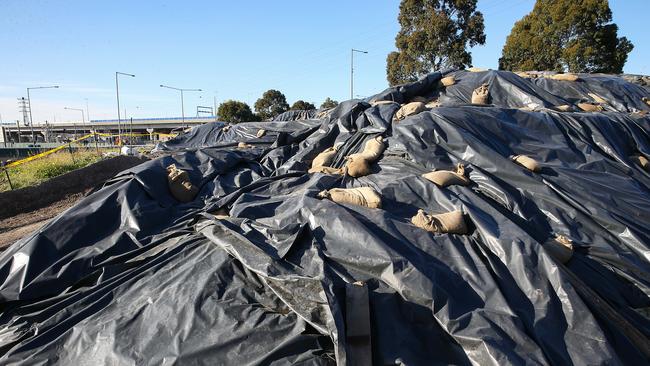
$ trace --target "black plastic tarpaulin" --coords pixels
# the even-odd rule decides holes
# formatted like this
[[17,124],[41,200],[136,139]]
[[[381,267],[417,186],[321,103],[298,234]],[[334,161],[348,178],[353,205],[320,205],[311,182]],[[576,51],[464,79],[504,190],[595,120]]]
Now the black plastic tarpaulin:
[[[642,364],[648,363],[650,288],[650,174],[638,162],[638,156],[650,157],[647,90],[615,76],[581,75],[578,81],[526,78],[507,72],[449,71],[431,74],[415,83],[389,89],[366,100],[351,100],[310,119],[236,124],[210,123],[157,147],[168,154],[123,172],[33,234],[14,244],[0,256],[0,362],[36,364],[352,364],[352,360],[370,360],[377,365],[464,364]],[[388,147],[369,175],[358,177],[307,172],[315,155],[332,146],[339,147],[332,166],[343,167],[346,156],[361,150],[366,140],[382,135]],[[410,218],[420,209],[434,213],[462,210],[471,228],[468,235],[431,233],[413,225]],[[328,188],[373,187],[382,197],[382,208],[368,208],[319,199],[318,193]],[[174,163],[200,191],[190,203],[179,203],[169,191],[165,168]],[[420,176],[433,170],[450,168],[463,163],[472,185],[441,188]],[[571,259],[563,265],[544,248],[557,234],[571,239],[574,249]],[[398,121],[392,119],[402,104],[422,98],[439,102],[427,110]],[[599,101],[603,113],[559,112],[555,106]],[[474,88],[489,83],[489,106],[469,105]],[[542,169],[534,173],[515,163],[511,157],[524,154],[538,161]],[[440,77],[455,75],[455,85],[440,87]]]

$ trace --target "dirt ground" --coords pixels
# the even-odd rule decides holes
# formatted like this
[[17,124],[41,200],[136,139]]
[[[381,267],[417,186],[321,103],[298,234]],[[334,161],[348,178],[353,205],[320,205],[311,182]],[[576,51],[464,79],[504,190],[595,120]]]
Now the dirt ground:
[[37,230],[44,225],[61,212],[70,207],[84,195],[79,193],[70,195],[59,201],[53,203],[47,206],[31,212],[23,213],[16,215],[12,217],[0,220],[0,251],[2,251],[7,247],[23,237]]
[[39,229],[57,215],[72,206],[87,193],[95,187],[100,187],[107,180],[124,170],[142,163],[149,159],[145,157],[137,157],[119,156],[114,158],[104,160],[51,179],[39,185],[0,193],[0,252],[15,242]]

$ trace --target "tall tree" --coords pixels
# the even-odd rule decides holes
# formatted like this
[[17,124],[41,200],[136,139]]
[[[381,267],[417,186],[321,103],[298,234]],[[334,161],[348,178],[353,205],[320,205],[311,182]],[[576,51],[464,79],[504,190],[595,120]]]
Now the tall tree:
[[247,104],[243,102],[233,100],[229,100],[219,105],[218,112],[218,116],[220,120],[233,123],[256,121],[260,119],[255,115]]
[[621,73],[628,55],[633,49],[632,43],[625,37],[618,37],[618,26],[612,22],[612,13],[607,0],[537,0],[532,12],[516,23],[507,39],[499,63],[499,69],[522,71],[527,70],[550,70],[557,71]]
[[471,65],[471,54],[466,48],[484,44],[485,40],[483,15],[476,10],[477,0],[401,0],[400,11],[398,18],[401,28],[396,37],[396,46],[399,51],[391,52],[387,57],[387,79],[391,85],[417,80],[418,77],[432,71],[450,67],[460,68]]
[[285,95],[278,90],[270,89],[263,93],[262,97],[255,102],[254,107],[256,112],[262,120],[268,120],[288,110],[289,108]]
[[324,109],[328,108],[332,108],[336,107],[339,103],[339,102],[328,97],[327,97],[325,101],[321,104],[320,108]]
[[304,100],[298,100],[291,106],[290,110],[308,110],[315,109],[315,105],[311,103],[303,101]]

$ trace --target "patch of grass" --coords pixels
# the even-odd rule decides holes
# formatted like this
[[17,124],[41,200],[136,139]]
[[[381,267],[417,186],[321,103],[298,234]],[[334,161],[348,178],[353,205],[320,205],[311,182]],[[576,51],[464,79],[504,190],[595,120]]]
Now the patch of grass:
[[[94,150],[89,149],[87,150],[77,150],[71,155],[69,151],[60,151],[54,154],[14,167],[8,169],[9,175],[14,188],[15,189],[36,185],[54,177],[64,174],[70,171],[84,167],[93,163],[101,159]],[[0,191],[11,190],[5,174],[1,171],[0,180]]]

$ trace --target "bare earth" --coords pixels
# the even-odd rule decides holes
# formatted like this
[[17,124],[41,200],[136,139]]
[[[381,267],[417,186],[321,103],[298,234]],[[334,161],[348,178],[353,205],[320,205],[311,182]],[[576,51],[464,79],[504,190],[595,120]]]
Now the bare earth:
[[95,187],[100,187],[107,180],[124,170],[142,163],[149,159],[145,157],[125,156],[119,156],[114,158],[102,160],[98,162],[51,179],[38,185],[0,193],[0,253],[18,240],[36,231],[60,213],[72,206],[81,198]]
[[47,206],[31,212],[23,213],[16,215],[12,217],[0,220],[0,251],[3,251],[7,247],[23,237],[37,230],[48,222],[57,215],[70,207],[84,195],[81,193],[69,195],[62,200],[53,203]]

